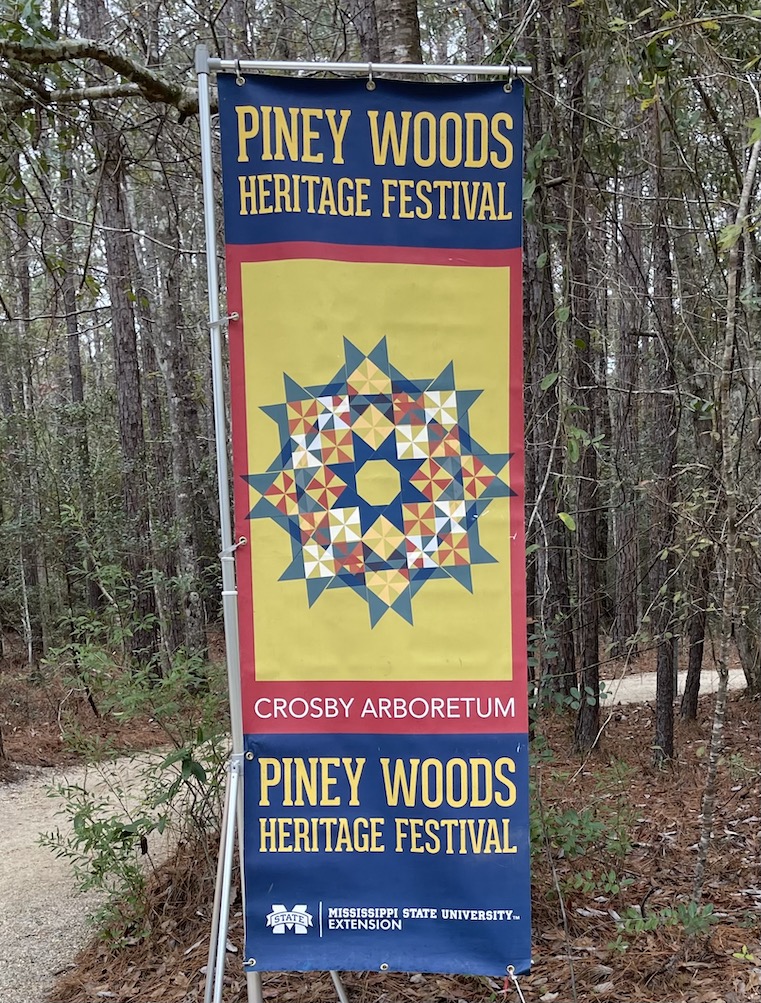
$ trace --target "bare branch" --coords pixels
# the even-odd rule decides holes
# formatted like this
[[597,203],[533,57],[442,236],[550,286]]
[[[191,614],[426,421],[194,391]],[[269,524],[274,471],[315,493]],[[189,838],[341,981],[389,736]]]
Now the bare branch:
[[[34,41],[0,40],[0,59],[12,61],[28,66],[41,66],[58,63],[91,59],[110,69],[135,87],[125,93],[118,89],[114,91],[109,87],[82,88],[78,99],[98,99],[111,97],[139,95],[150,102],[167,104],[177,109],[183,118],[198,113],[198,97],[196,89],[175,82],[105,43],[90,39],[69,39]],[[52,91],[46,95],[50,101],[74,101],[79,89]]]
[[74,103],[82,101],[95,101],[103,99],[139,96],[142,92],[140,86],[135,83],[114,83],[109,85],[56,90],[50,91],[47,96],[49,102],[58,104],[69,103]]

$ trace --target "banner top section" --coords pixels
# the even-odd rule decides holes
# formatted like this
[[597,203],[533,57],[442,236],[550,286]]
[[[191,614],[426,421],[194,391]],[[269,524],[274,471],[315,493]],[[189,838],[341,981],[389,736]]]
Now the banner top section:
[[489,249],[520,246],[521,238],[523,84],[518,79],[507,93],[500,82],[452,84],[451,110],[431,106],[429,85],[382,80],[358,102],[356,81],[295,78],[223,76],[218,78],[227,245],[285,242],[301,239],[304,214],[312,218],[313,240],[332,244]]

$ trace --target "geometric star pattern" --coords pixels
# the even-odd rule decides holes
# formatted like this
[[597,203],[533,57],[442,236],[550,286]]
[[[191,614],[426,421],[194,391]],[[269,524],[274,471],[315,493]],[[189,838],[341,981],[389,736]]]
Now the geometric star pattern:
[[[390,364],[385,337],[367,356],[345,338],[344,363],[332,380],[323,385],[303,387],[284,375],[284,402],[261,409],[278,425],[281,450],[266,472],[246,475],[245,480],[260,496],[247,518],[275,520],[291,537],[292,560],[280,580],[304,580],[310,607],[328,589],[349,588],[367,603],[372,628],[390,609],[412,625],[414,596],[432,579],[448,579],[472,591],[471,566],[496,560],[479,544],[478,519],[493,499],[514,494],[499,475],[511,455],[487,453],[470,435],[468,411],[482,391],[457,389],[452,362],[436,378],[410,379]],[[398,472],[398,491],[392,476],[393,497],[381,500],[369,491],[362,495],[363,474],[384,467],[383,460]]]

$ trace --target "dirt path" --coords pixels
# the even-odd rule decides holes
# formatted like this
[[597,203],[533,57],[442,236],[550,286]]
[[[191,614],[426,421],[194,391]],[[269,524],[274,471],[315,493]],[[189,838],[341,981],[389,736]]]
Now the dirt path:
[[[606,689],[610,695],[603,703],[603,710],[614,703],[644,703],[655,699],[656,681],[655,673],[645,673],[635,674],[631,673],[622,679],[606,681]],[[701,675],[700,695],[715,693],[718,683],[718,673],[705,670]],[[729,690],[743,689],[747,683],[742,669],[731,669],[729,673]],[[687,672],[678,672],[678,691],[679,698],[684,690]]]
[[[69,863],[38,844],[39,835],[66,825],[57,813],[61,803],[45,794],[51,785],[62,782],[103,786],[103,777],[85,768],[28,770],[19,783],[0,784],[0,1003],[43,1003],[55,977],[67,968],[87,937],[86,917],[98,903],[94,894],[85,896],[77,894]],[[617,703],[636,703],[655,699],[655,676],[652,672],[606,683],[610,696],[602,706],[609,708]],[[716,673],[705,672],[701,682],[701,693],[712,692],[716,684]],[[745,684],[743,672],[733,670],[730,674],[730,689],[741,689]],[[122,763],[119,767],[122,780],[131,767]],[[685,673],[680,673],[679,693],[683,690]]]
[[59,803],[45,795],[49,786],[58,782],[82,782],[86,771],[70,768],[64,771],[47,768],[27,772],[19,782],[0,785],[0,837],[3,843],[0,858],[0,998],[4,1003],[41,1003],[55,976],[67,966],[86,937],[86,917],[98,902],[95,896],[77,894],[68,862],[56,858],[50,850],[38,844],[40,833],[53,831],[61,820],[56,817]]
[[[100,897],[95,893],[81,894],[77,890],[70,863],[39,843],[40,835],[56,831],[69,832],[69,819],[59,814],[62,800],[47,795],[50,788],[60,785],[79,785],[98,792],[100,797],[113,799],[112,790],[126,792],[131,801],[137,801],[137,791],[131,798],[129,793],[137,775],[149,756],[137,757],[101,764],[97,767],[25,768],[18,781],[0,785],[0,1003],[43,1003],[56,977],[70,965],[75,954],[88,938],[87,918],[97,907]],[[153,839],[153,861],[164,854],[163,848]]]

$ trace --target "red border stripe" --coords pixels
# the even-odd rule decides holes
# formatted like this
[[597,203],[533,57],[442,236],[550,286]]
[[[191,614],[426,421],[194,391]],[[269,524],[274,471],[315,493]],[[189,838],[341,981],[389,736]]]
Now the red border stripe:
[[[360,681],[344,680],[320,681],[258,682],[250,688],[250,703],[246,709],[245,734],[270,733],[292,734],[317,732],[391,734],[488,734],[503,733],[526,734],[528,726],[526,692],[521,678],[513,682],[453,680],[449,681]],[[340,712],[336,717],[318,716],[327,699],[353,701],[349,717]],[[497,699],[504,706],[512,701],[514,716],[505,717],[494,708]],[[361,716],[366,700],[371,700],[379,715]],[[434,700],[439,705],[431,715],[421,713]],[[274,699],[279,699],[283,711],[274,716]],[[478,702],[483,713],[491,706],[491,714],[482,717],[477,713]],[[256,706],[264,712],[257,717]]]
[[228,262],[253,262],[298,259],[312,259],[364,263],[392,263],[482,267],[505,267],[520,263],[521,248],[505,249],[459,249],[404,247],[377,245],[341,245],[318,242],[278,242],[266,244],[228,244],[226,250]]
[[244,333],[241,267],[247,263],[302,259],[472,267],[510,267],[510,431],[508,449],[516,459],[509,472],[510,482],[517,494],[510,498],[511,560],[512,681],[441,680],[437,681],[259,681],[255,674],[254,597],[250,554],[246,546],[237,551],[236,571],[239,596],[239,630],[244,731],[293,733],[323,731],[313,718],[258,720],[253,713],[254,699],[281,697],[287,700],[297,698],[354,697],[358,704],[368,697],[377,700],[390,697],[455,699],[497,697],[504,701],[515,697],[515,718],[498,722],[493,717],[416,719],[411,717],[354,720],[335,718],[330,721],[331,730],[338,732],[417,733],[526,732],[527,720],[525,685],[526,655],[525,613],[526,609],[523,477],[522,318],[522,249],[481,250],[324,244],[313,241],[248,245],[236,244],[226,246],[229,315],[238,315],[229,321],[229,338],[236,540],[249,535],[250,494],[244,478],[248,471]]

